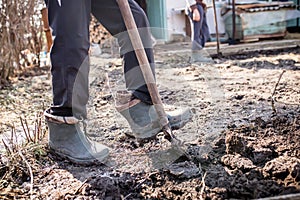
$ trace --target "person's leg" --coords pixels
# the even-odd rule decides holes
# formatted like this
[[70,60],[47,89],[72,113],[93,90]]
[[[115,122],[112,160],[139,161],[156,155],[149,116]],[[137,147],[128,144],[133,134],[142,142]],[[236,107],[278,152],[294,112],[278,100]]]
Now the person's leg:
[[203,20],[201,32],[202,34],[202,45],[204,48],[206,43],[210,38],[210,34],[208,24],[207,25],[206,13],[204,13],[203,16]]
[[51,62],[52,66],[51,71],[52,76],[53,98],[53,105],[44,113],[49,129],[49,147],[57,154],[74,162],[82,164],[89,164],[98,161],[102,162],[109,154],[108,148],[98,143],[91,141],[86,137],[85,133],[81,131],[80,124],[80,120],[86,118],[86,106],[88,99],[88,84],[89,62],[88,56],[89,44],[89,27],[91,3],[90,0],[63,0],[60,6],[56,0],[46,1],[48,9],[48,15],[49,23],[53,31],[54,40],[51,52]]
[[61,6],[59,6],[58,1],[54,0],[52,1],[47,1],[49,24],[52,29],[54,38],[50,56],[52,66],[51,70],[53,91],[53,105],[51,108],[51,113],[55,115],[68,116],[74,115],[78,118],[86,118],[86,106],[88,99],[88,84],[89,62],[88,56],[89,44],[89,26],[91,5],[90,0],[65,0],[61,2]]
[[[126,84],[127,89],[132,92],[134,96],[147,103],[152,103],[151,98],[145,82],[134,51],[131,44],[127,31],[126,27],[116,0],[92,0],[92,13],[111,34],[118,39],[118,42],[120,46],[120,52],[124,59],[124,72]],[[150,64],[152,69],[153,74],[155,74],[154,58],[153,53],[151,35],[149,24],[148,20],[144,12],[137,3],[133,0],[128,0],[136,23],[139,30],[144,47]]]
[[[148,138],[153,136],[160,132],[162,127],[160,125],[158,116],[152,103],[150,95],[145,82],[137,59],[129,37],[127,31],[126,27],[116,0],[92,0],[92,13],[111,34],[117,38],[121,48],[120,52],[124,59],[124,70],[127,90],[128,89],[131,93],[124,91],[117,92],[116,105],[117,110],[125,117],[129,124],[135,137],[140,138]],[[154,74],[154,59],[152,47],[151,33],[148,20],[144,12],[134,0],[128,0],[129,4],[139,31],[153,74]],[[180,128],[191,119],[190,109],[181,110],[173,113],[168,116],[172,128],[176,129]]]
[[193,33],[194,31],[192,45],[192,50],[201,50],[203,47],[202,36],[202,32],[203,16],[204,12],[202,7],[201,5],[197,5],[197,8],[200,14],[200,21],[196,21],[192,20],[193,22]]
[[[194,62],[213,62],[213,61],[209,54],[203,49],[205,45],[206,39],[204,35],[203,36],[204,33],[207,34],[208,28],[208,27],[205,20],[205,14],[202,6],[201,5],[197,5],[200,15],[200,21],[196,22],[196,21],[191,20],[193,24],[193,32],[194,36],[192,42],[192,48],[191,61]],[[188,16],[192,17],[192,13]],[[207,28],[207,30],[204,29]]]

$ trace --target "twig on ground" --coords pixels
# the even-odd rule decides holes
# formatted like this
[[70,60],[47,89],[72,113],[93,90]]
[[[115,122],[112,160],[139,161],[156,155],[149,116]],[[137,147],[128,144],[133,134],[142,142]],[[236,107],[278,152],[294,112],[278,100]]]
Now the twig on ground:
[[14,134],[15,142],[16,146],[17,144],[17,149],[19,147],[19,143],[16,131],[15,125],[13,123],[13,130],[12,128],[13,133],[11,134]]
[[22,127],[26,137],[27,141],[30,142],[30,138],[29,134],[31,133],[27,132],[27,128],[26,130],[25,126],[23,122],[23,120],[20,116],[19,118],[21,122]]
[[36,113],[35,117],[36,117],[34,124],[34,132],[33,133],[34,143],[37,143],[38,139],[37,135],[38,133],[38,116]]
[[271,100],[273,112],[276,113],[277,113],[275,106],[275,96],[274,98],[276,90],[283,75],[286,71],[287,70],[283,70],[279,77],[277,82],[273,90],[273,92],[271,96]]
[[30,165],[27,161],[26,159],[20,150],[18,150],[18,152],[20,156],[23,160],[27,166],[30,174],[30,180],[31,178],[30,183],[30,199],[32,199],[33,189],[33,174],[32,169]]
[[77,193],[81,190],[88,180],[89,179],[85,179],[84,183],[83,181],[82,184],[75,190],[74,195],[79,194]]
[[207,173],[206,171],[202,178],[202,186],[200,192],[200,200],[203,200],[203,195],[206,185],[205,184],[205,180]]
[[130,193],[123,198],[121,199],[124,200],[125,200],[132,196],[132,193]]
[[31,136],[30,134],[30,130],[26,119],[24,119],[25,123],[28,133],[28,134],[30,141],[28,142],[34,142],[34,141]]
[[41,131],[42,133],[42,118],[43,114],[40,112],[38,115],[38,131],[37,136],[38,140],[40,140],[42,136]]
[[13,145],[14,135],[14,123],[13,126],[11,128],[11,136],[10,141]]
[[[149,176],[146,178],[144,179],[139,183],[132,189],[134,191],[140,187],[147,179],[148,178],[149,178]],[[133,193],[129,193],[129,194],[125,196],[122,200],[125,200],[132,196]]]
[[[16,130],[14,125],[13,123],[11,134],[11,146],[14,153],[15,151],[15,150],[19,149],[19,145],[16,133]],[[15,137],[15,142],[14,140]]]
[[4,140],[3,138],[2,141],[6,150],[6,153],[7,151],[9,155],[12,155],[12,151],[9,147]]

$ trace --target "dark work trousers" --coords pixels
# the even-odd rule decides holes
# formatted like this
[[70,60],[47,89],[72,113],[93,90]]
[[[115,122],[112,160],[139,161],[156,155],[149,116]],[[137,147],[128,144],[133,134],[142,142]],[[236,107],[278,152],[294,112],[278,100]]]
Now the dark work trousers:
[[206,46],[205,45],[205,44],[208,40],[210,36],[208,25],[207,26],[206,14],[203,8],[200,4],[197,4],[197,9],[199,10],[200,16],[200,21],[194,21],[192,15],[193,17],[193,13],[191,12],[189,12],[189,16],[191,20],[193,31],[192,46],[192,50],[199,50]]
[[[124,71],[126,87],[136,97],[147,103],[151,103],[151,99],[136,57],[134,52],[122,17],[116,0],[61,0],[61,5],[55,0],[45,0],[48,10],[49,23],[52,30],[54,40],[50,55],[51,61],[52,86],[53,92],[53,104],[50,109],[50,112],[55,115],[65,116],[69,116],[73,115],[78,118],[87,118],[86,106],[89,96],[89,84],[88,80],[89,70],[89,57],[88,53],[90,45],[89,38],[89,31],[90,15],[93,14],[99,21],[113,36],[117,38],[120,48],[120,53],[124,60]],[[150,65],[154,75],[154,61],[151,36],[148,19],[143,11],[134,0],[128,0],[136,23],[139,30]]]

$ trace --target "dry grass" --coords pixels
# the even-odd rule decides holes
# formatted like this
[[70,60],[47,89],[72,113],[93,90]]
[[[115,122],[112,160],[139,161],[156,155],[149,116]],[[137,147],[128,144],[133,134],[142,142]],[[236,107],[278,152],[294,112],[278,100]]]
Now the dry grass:
[[[33,126],[29,126],[26,119],[20,118],[26,140],[22,142],[17,140],[16,132],[13,126],[11,132],[11,137],[7,140],[2,140],[5,150],[0,156],[0,198],[8,199],[15,196],[16,193],[21,196],[26,194],[32,194],[34,185],[34,173],[39,171],[43,162],[47,157],[47,151],[45,143],[43,141],[46,131],[44,127],[42,122],[43,118],[43,114],[41,112],[36,114],[36,118],[33,123]],[[32,129],[28,128],[30,127],[35,127]]]

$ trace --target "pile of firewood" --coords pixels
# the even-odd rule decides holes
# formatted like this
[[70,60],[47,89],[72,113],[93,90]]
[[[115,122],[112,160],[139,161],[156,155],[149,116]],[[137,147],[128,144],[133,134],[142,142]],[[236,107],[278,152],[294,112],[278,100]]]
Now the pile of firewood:
[[97,44],[101,44],[102,45],[111,38],[111,36],[109,32],[101,25],[101,23],[96,20],[94,16],[93,15],[90,24],[90,39],[91,43]]

